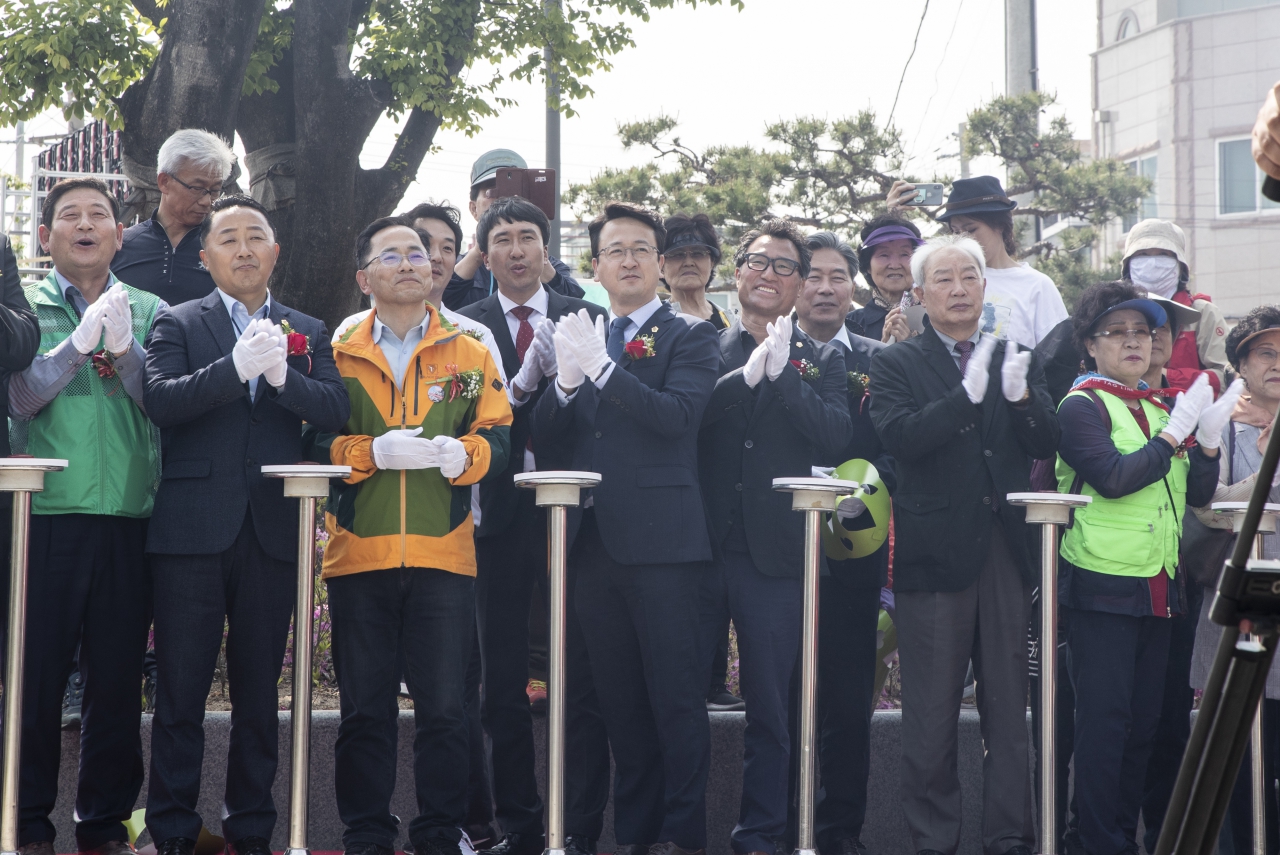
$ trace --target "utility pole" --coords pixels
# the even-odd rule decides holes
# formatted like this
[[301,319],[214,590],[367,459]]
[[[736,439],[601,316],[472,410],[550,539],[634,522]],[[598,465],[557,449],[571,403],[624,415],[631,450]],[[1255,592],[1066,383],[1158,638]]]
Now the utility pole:
[[957,137],[959,146],[960,179],[966,179],[970,178],[970,167],[969,158],[965,148],[967,135],[967,122],[961,122],[958,127]]
[[[1038,90],[1036,11],[1036,0],[1005,0],[1005,40],[1006,96],[1015,96]],[[1042,235],[1040,217],[1033,217],[1035,243],[1040,243]],[[1016,200],[1025,205],[1033,199],[1033,194],[1025,194]]]
[[[560,216],[560,194],[561,154],[559,98],[560,93],[558,75],[555,69],[555,59],[549,43],[544,49],[546,92],[545,160],[547,169],[554,170],[554,216],[550,224],[551,230],[548,253],[559,258],[561,225]],[[561,0],[543,0],[543,7],[548,20],[561,17]]]
[[19,121],[16,126],[15,153],[15,176],[20,182],[23,178],[24,149],[25,137],[25,122]]

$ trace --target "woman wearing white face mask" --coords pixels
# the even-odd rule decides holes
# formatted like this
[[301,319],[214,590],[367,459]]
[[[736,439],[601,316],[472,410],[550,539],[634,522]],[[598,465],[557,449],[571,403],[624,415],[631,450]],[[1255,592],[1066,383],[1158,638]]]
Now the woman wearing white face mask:
[[1154,296],[1170,299],[1201,312],[1198,323],[1182,328],[1173,344],[1173,351],[1164,370],[1170,386],[1187,389],[1200,371],[1208,372],[1215,394],[1221,391],[1230,372],[1227,361],[1225,342],[1228,329],[1221,312],[1206,294],[1193,294],[1188,290],[1189,270],[1185,256],[1185,237],[1181,228],[1170,220],[1146,219],[1136,224],[1127,235],[1122,270],[1125,277]]

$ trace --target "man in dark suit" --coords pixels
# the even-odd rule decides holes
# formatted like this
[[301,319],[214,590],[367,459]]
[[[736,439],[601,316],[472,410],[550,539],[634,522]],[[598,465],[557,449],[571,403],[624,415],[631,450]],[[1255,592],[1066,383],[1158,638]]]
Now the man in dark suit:
[[564,317],[553,336],[558,370],[553,394],[544,394],[533,415],[533,440],[569,444],[572,469],[600,472],[602,481],[570,519],[570,565],[576,569],[576,604],[616,768],[614,793],[615,835],[621,849],[665,855],[704,851],[706,844],[705,791],[710,759],[710,733],[705,707],[708,658],[699,642],[697,593],[711,553],[697,478],[697,430],[716,378],[716,333],[709,323],[676,314],[658,299],[659,259],[665,234],[657,215],[626,203],[611,203],[589,226],[594,270],[611,297],[607,335],[602,317],[592,322],[586,311]]
[[772,490],[774,477],[810,476],[814,465],[834,466],[851,438],[843,354],[793,327],[790,316],[800,285],[808,275],[811,254],[803,234],[789,221],[770,220],[742,236],[735,254],[736,280],[742,310],[739,321],[720,333],[720,377],[705,414],[699,440],[699,464],[718,565],[702,591],[706,650],[711,650],[726,607],[737,631],[742,687],[746,705],[743,793],[738,823],[730,841],[736,855],[773,854],[784,844],[788,810],[788,772],[790,764],[789,700],[792,675],[800,653],[803,591],[804,518],[791,510],[791,496]]
[[161,855],[191,855],[202,824],[196,811],[203,751],[204,709],[226,620],[228,669],[232,680],[233,720],[222,828],[231,855],[268,855],[277,812],[270,792],[277,768],[278,686],[295,594],[298,505],[283,495],[283,482],[261,476],[262,465],[298,463],[302,458],[302,422],[327,432],[340,431],[350,412],[347,392],[335,365],[324,324],[271,299],[267,286],[279,249],[264,208],[250,197],[234,196],[217,200],[202,228],[202,259],[218,288],[203,300],[187,302],[161,317],[148,341],[145,402],[149,416],[163,430],[161,482],[147,540],[153,572],[158,693],[153,730],[147,825]]
[[[820,577],[819,664],[819,765],[821,782],[816,809],[816,839],[823,854],[857,855],[866,851],[859,838],[866,814],[870,753],[870,733],[876,665],[877,631],[881,590],[887,583],[888,537],[870,554],[856,558],[826,558],[830,574]],[[839,349],[845,358],[847,400],[854,433],[847,447],[835,458],[837,463],[860,458],[874,465],[886,489],[892,492],[896,485],[892,461],[875,432],[867,401],[872,357],[886,345],[849,331],[846,318],[852,306],[853,280],[859,264],[855,251],[831,232],[809,234],[807,242],[812,254],[809,274],[795,299],[798,326],[813,339]],[[839,509],[840,522],[849,530],[861,530],[867,505],[855,498]],[[793,751],[798,737],[798,725],[792,722]]]
[[[585,309],[592,318],[606,314],[599,306],[555,292],[540,282],[551,226],[541,209],[521,197],[507,197],[494,202],[481,217],[476,232],[485,267],[492,272],[499,291],[462,309],[461,314],[487,326],[497,342],[506,376],[512,378],[513,416],[510,459],[503,473],[480,484],[480,520],[476,535],[476,594],[483,668],[483,723],[492,741],[494,801],[505,839],[487,851],[501,855],[540,855],[544,848],[543,809],[536,778],[532,717],[528,698],[530,602],[536,585],[547,575],[547,525],[545,512],[535,505],[533,491],[515,488],[513,476],[526,470],[564,468],[555,462],[556,450],[531,441],[531,415],[557,373],[552,334],[556,320]],[[596,715],[594,723],[571,728],[567,803],[570,808],[566,849],[578,855],[594,855],[608,792],[608,758],[602,723]],[[574,656],[586,656],[576,616],[570,608],[567,621]],[[589,667],[583,658],[574,675],[589,677]],[[577,694],[590,690],[590,683],[570,689]],[[584,713],[570,705],[572,716]]]
[[1033,834],[1026,712],[1028,682],[1026,637],[1038,534],[1025,524],[1025,511],[1006,502],[1008,492],[1029,491],[1031,459],[1052,456],[1057,446],[1059,426],[1040,366],[1030,352],[979,334],[986,265],[980,246],[969,237],[950,235],[931,239],[913,255],[912,272],[930,320],[922,334],[883,350],[873,361],[874,387],[869,403],[876,430],[897,463],[898,491],[894,498],[895,538],[894,581],[903,702],[902,789],[905,813],[916,851],[950,853],[960,845],[960,787],[956,767],[956,725],[968,663],[972,660],[985,745],[982,838],[985,855],[1029,855]]

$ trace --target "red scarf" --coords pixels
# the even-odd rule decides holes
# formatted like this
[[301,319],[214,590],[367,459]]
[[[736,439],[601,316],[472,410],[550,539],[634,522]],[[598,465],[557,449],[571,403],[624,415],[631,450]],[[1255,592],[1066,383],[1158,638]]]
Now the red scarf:
[[1078,380],[1071,391],[1094,389],[1107,392],[1125,400],[1147,400],[1160,409],[1169,412],[1169,407],[1160,399],[1160,394],[1170,390],[1154,389],[1149,387],[1145,389],[1135,389],[1095,373],[1091,373]]

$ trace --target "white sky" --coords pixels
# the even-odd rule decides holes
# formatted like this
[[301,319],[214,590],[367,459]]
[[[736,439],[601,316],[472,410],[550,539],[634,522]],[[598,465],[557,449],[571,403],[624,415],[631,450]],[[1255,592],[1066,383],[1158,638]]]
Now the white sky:
[[[925,0],[746,0],[743,12],[723,5],[656,11],[649,23],[634,22],[636,47],[613,59],[614,68],[589,79],[596,96],[575,105],[581,116],[562,120],[562,186],[587,180],[605,167],[639,163],[648,156],[640,150],[624,151],[615,136],[616,123],[653,116],[662,111],[679,118],[682,141],[697,148],[711,144],[762,143],[764,126],[771,121],[813,115],[835,119],[868,106],[887,118]],[[926,177],[938,172],[958,175],[956,152],[955,130],[968,112],[1004,90],[1003,0],[931,0],[916,52],[905,77],[894,119],[904,132],[910,172]],[[542,85],[509,83],[500,93],[519,101],[471,139],[458,132],[442,131],[400,206],[403,210],[426,198],[447,199],[462,208],[467,230],[473,226],[465,211],[470,165],[481,152],[498,147],[517,149],[534,168],[545,164]],[[1040,86],[1058,96],[1057,110],[1066,113],[1079,139],[1090,136],[1090,55],[1096,40],[1095,0],[1039,0],[1038,5]],[[364,166],[380,165],[394,142],[395,125],[383,119],[368,140],[361,158]],[[56,112],[28,123],[28,135],[57,133],[66,127]],[[13,146],[0,144],[0,169],[14,172]],[[995,163],[972,163],[974,175],[995,170]],[[12,140],[13,129],[4,129],[0,139]]]

